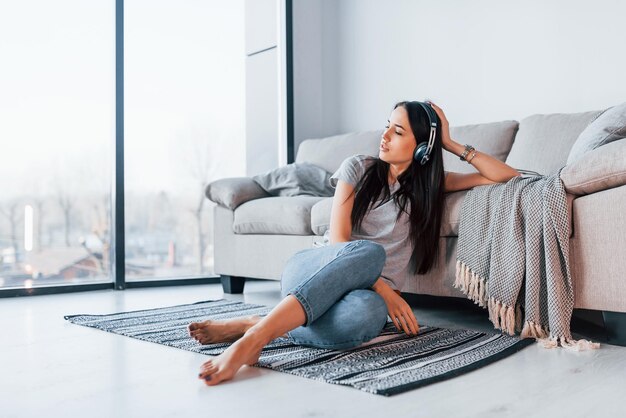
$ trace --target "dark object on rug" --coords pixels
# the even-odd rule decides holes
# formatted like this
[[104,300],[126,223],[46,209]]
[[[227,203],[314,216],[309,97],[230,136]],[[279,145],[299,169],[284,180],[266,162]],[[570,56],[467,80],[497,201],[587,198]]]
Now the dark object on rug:
[[[531,339],[524,340],[499,333],[488,333],[463,329],[448,329],[421,325],[419,334],[413,337],[397,332],[392,323],[388,323],[379,337],[358,347],[347,350],[334,350],[307,348],[294,344],[285,338],[278,338],[265,347],[256,366],[270,369],[329,383],[353,387],[369,393],[388,396],[404,392],[466,373],[508,356],[533,343]],[[252,315],[265,315],[270,311],[269,307],[225,300],[217,300],[169,307],[104,315],[69,315],[64,317],[72,323],[186,350],[211,355],[219,355],[231,344],[201,345],[188,335],[187,326],[190,322],[211,319],[219,320]]]

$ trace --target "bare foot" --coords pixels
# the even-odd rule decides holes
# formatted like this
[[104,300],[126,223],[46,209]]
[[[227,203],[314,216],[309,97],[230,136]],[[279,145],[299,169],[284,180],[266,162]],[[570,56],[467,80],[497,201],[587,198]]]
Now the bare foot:
[[222,353],[218,356],[205,362],[201,367],[199,378],[204,380],[207,385],[211,386],[216,385],[223,381],[230,380],[243,365],[252,365],[258,362],[261,352],[267,340],[252,333],[247,333],[244,337],[238,340]]
[[210,344],[236,341],[244,335],[246,331],[260,321],[262,317],[256,316],[236,318],[228,320],[208,320],[200,322],[193,322],[188,325],[189,335],[202,344]]

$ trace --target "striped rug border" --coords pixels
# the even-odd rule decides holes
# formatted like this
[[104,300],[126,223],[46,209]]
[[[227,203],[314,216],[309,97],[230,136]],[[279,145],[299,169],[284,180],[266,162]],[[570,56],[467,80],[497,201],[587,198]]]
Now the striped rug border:
[[520,339],[520,341],[514,345],[506,349],[483,360],[475,362],[471,364],[431,378],[423,379],[419,381],[410,383],[385,390],[384,396],[390,396],[436,383],[463,375],[505,358],[535,343],[535,341],[531,339]]
[[[386,396],[390,396],[402,393],[465,374],[507,357],[534,343],[534,339],[521,339],[496,332],[488,332],[468,329],[436,327],[421,324],[420,329],[420,336],[425,330],[429,333],[440,331],[465,331],[477,333],[476,339],[489,336],[497,337],[494,341],[501,339],[518,339],[512,345],[483,359],[438,375],[383,389],[367,390],[358,387],[353,384],[330,380],[320,377],[305,376],[297,372],[302,366],[298,365],[288,369],[281,369],[270,364],[255,363],[254,367],[264,368],[323,382],[357,389],[370,393]],[[151,313],[179,308],[192,308],[196,305],[202,305],[223,302],[225,306],[244,308],[233,310],[232,313],[241,312],[246,316],[245,310],[268,311],[272,309],[266,306],[225,299],[216,299],[184,304],[104,314],[79,314],[65,315],[63,318],[74,324],[96,329],[139,340],[193,352],[212,356],[224,351],[231,344],[215,344],[203,346],[198,350],[192,348],[180,347],[161,341],[155,341],[102,327],[96,324],[82,323],[77,319],[86,318],[115,320],[116,316],[122,317],[130,315],[137,319],[136,314]],[[396,335],[399,337],[377,342],[367,347],[359,347],[349,350],[324,350],[301,346],[306,349],[328,351],[328,357],[333,357],[333,353],[351,353],[360,350],[366,351],[372,347],[381,347],[386,344],[392,345],[409,339],[404,334],[398,333],[392,323],[388,322],[380,336]],[[266,354],[273,350],[280,350],[285,348],[285,339],[279,337],[263,349]],[[314,357],[310,364],[325,363],[323,359]],[[414,361],[410,357],[407,362]],[[260,312],[261,317],[266,314]],[[203,350],[210,350],[210,352],[203,352]],[[212,307],[204,307],[208,310]]]

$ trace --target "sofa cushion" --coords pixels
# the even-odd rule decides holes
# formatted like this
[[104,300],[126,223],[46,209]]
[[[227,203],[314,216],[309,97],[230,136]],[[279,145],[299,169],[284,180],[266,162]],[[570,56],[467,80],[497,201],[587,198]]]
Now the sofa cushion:
[[[450,130],[451,137],[461,144],[469,144],[474,146],[477,150],[488,154],[501,161],[505,160],[511,149],[518,128],[519,122],[510,120],[508,121],[451,127]],[[478,171],[472,165],[460,160],[459,157],[444,151],[443,156],[445,170],[462,173],[470,173]]]
[[[467,190],[445,194],[444,209],[441,228],[441,236],[448,237],[454,237],[458,236],[458,232],[460,219],[460,209]],[[325,198],[314,205],[311,210],[311,228],[314,234],[321,236],[329,229],[330,223],[330,217],[332,205],[332,198]]]
[[560,176],[565,188],[567,192],[579,196],[594,193],[603,190],[624,185],[626,184],[626,139],[621,139],[591,151],[582,158],[568,165],[561,171]]
[[237,234],[271,234],[294,235],[311,235],[311,208],[318,202],[325,198],[308,196],[296,196],[294,197],[272,197],[252,200],[241,205],[235,209],[234,214],[233,231]]
[[236,178],[226,178],[214,181],[207,185],[205,192],[207,198],[215,203],[233,210],[241,204],[251,200],[271,196],[266,192],[254,181],[248,177],[238,177]]
[[308,162],[322,168],[331,173],[334,173],[345,159],[356,154],[362,154],[374,156],[378,156],[379,145],[381,140],[382,130],[376,130],[363,132],[346,134],[333,136],[321,139],[307,139],[300,144],[297,154],[296,163]]
[[507,164],[517,169],[535,171],[540,174],[547,175],[553,174],[560,168],[565,166],[571,147],[585,127],[602,112],[600,111],[588,111],[590,112],[563,114],[540,114],[529,116],[520,122],[519,129],[510,152],[506,160]]
[[586,127],[576,140],[571,149],[567,161],[568,165],[583,157],[583,155],[592,150],[612,142],[626,137],[626,102],[619,105],[607,109]]
[[311,228],[314,234],[319,236],[323,235],[329,229],[330,223],[330,217],[332,205],[333,197],[329,198],[326,198],[318,202],[312,207],[311,212]]

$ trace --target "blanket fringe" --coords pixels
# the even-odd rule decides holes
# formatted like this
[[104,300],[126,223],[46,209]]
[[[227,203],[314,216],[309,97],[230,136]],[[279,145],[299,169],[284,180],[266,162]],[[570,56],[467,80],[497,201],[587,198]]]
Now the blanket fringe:
[[600,344],[596,343],[583,339],[576,340],[572,338],[564,337],[551,337],[545,338],[537,339],[537,343],[548,349],[560,347],[573,351],[585,351],[600,348]]
[[463,263],[457,260],[456,265],[456,270],[454,287],[460,289],[468,298],[481,307],[487,307],[487,296],[486,281],[468,267]]
[[506,332],[510,335],[515,335],[515,331],[521,331],[521,309],[518,304],[515,308],[500,301],[487,297],[487,281],[474,272],[464,263],[457,259],[454,287],[460,289],[468,298],[481,307],[487,308],[489,313],[489,318],[496,328]]
[[515,308],[493,298],[487,298],[487,282],[462,262],[457,259],[454,287],[461,290],[470,300],[482,307],[487,307],[490,321],[494,324],[494,329],[499,329],[511,335],[515,335],[515,332],[520,332],[520,338],[535,338],[539,344],[546,348],[555,348],[559,346],[572,351],[582,351],[594,349],[598,349],[601,345],[584,339],[576,340],[570,337],[559,337],[549,336],[548,330],[533,321],[525,321],[522,328],[522,317],[521,306],[517,303]]
[[583,351],[600,348],[600,344],[589,341],[584,339],[576,340],[570,337],[563,337],[550,336],[546,329],[539,324],[537,324],[531,321],[526,321],[520,337],[523,338],[536,338],[538,344],[547,349],[560,347],[574,351]]
[[545,339],[548,338],[549,334],[546,329],[544,329],[541,325],[531,321],[526,320],[520,336],[522,339],[527,338]]
[[492,297],[489,299],[488,304],[489,318],[494,325],[494,329],[499,329],[511,335],[515,335],[516,326],[518,325],[519,319],[516,319],[516,309]]

